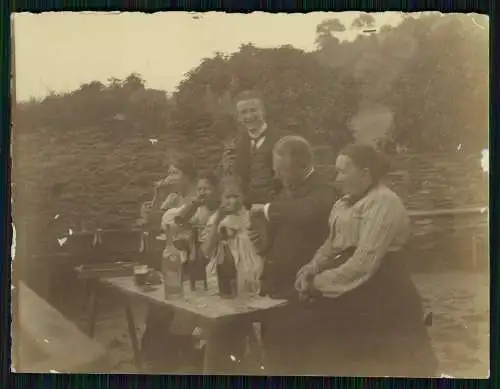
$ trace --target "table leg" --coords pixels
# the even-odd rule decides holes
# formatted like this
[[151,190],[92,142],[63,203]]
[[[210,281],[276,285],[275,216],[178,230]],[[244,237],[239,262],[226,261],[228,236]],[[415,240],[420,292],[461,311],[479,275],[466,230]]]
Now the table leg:
[[97,289],[98,287],[97,285],[93,285],[91,286],[90,297],[90,305],[88,325],[88,333],[91,338],[93,338],[95,329],[96,316],[97,312],[98,304],[98,293]]
[[132,311],[128,301],[125,306],[125,311],[128,329],[129,334],[132,345],[134,356],[134,363],[138,371],[142,371],[142,364],[139,346],[136,331],[135,323]]

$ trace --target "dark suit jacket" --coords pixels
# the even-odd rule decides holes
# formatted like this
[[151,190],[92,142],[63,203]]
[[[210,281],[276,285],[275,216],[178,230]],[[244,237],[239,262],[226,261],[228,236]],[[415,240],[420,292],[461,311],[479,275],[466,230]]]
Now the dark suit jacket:
[[282,186],[278,179],[274,179],[272,156],[272,151],[274,146],[279,139],[278,135],[269,128],[266,131],[265,140],[259,150],[265,153],[265,160],[263,166],[266,170],[265,174],[269,175],[269,187],[272,188],[271,193],[257,196],[260,198],[251,198],[255,196],[248,196],[252,193],[251,160],[251,139],[246,131],[241,132],[236,143],[235,148],[234,174],[240,178],[242,182],[244,192],[247,197],[247,201],[248,205],[258,202],[264,203],[270,201]]
[[329,233],[328,219],[334,203],[339,195],[319,176],[317,172],[313,172],[304,182],[292,191],[284,188],[270,204],[268,212],[269,219],[268,228],[268,240],[267,247],[264,252],[266,259],[262,279],[262,293],[277,297],[291,298],[297,295],[294,286],[297,271],[312,259],[317,249],[323,244]]

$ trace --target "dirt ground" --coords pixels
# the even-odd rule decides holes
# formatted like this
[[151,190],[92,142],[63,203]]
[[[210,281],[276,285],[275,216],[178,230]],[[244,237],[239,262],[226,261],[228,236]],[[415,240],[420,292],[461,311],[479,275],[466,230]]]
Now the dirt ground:
[[435,350],[439,359],[441,373],[459,378],[482,377],[489,377],[489,354],[490,330],[489,307],[490,283],[489,274],[475,274],[454,273],[450,274],[435,274],[415,275],[414,279],[423,297],[427,309],[433,310],[433,324],[429,329]]
[[[423,296],[426,309],[433,312],[433,323],[429,330],[435,350],[440,362],[440,373],[459,378],[476,377],[487,377],[489,373],[489,275],[484,273],[480,274],[469,274],[460,272],[445,274],[415,274],[414,279]],[[132,362],[132,351],[127,332],[127,328],[123,312],[117,305],[100,311],[96,333],[96,339],[108,348],[114,372],[131,373],[136,372]],[[139,333],[143,332],[145,306],[137,304],[134,308]]]

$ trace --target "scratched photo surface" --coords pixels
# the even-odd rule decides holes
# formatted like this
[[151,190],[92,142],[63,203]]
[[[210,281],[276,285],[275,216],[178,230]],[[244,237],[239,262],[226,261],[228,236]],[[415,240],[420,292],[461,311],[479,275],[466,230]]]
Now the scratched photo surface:
[[369,13],[247,14],[170,12],[154,13],[78,13],[13,14],[12,91],[12,193],[14,238],[12,250],[12,368],[13,372],[173,374],[292,375],[489,378],[489,154],[488,150],[489,18],[483,14],[399,13]]

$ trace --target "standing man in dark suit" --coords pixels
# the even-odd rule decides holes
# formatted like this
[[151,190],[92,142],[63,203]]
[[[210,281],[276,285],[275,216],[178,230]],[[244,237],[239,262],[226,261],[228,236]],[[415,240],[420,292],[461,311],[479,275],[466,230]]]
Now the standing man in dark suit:
[[271,200],[280,188],[280,183],[275,178],[272,161],[272,150],[279,137],[275,129],[269,128],[265,118],[265,111],[263,101],[258,93],[251,91],[244,91],[237,95],[235,100],[236,116],[239,123],[243,129],[238,135],[236,140],[225,145],[222,163],[225,175],[235,175],[241,179],[248,205],[259,203],[265,203]]

